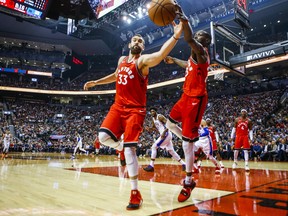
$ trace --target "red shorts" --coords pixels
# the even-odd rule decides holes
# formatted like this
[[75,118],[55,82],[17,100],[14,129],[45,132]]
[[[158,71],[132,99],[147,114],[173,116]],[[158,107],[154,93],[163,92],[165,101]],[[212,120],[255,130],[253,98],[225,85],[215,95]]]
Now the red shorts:
[[208,95],[207,95],[200,97],[190,97],[183,93],[180,99],[173,107],[170,113],[169,119],[173,122],[175,123],[180,122],[182,122],[182,134],[183,140],[188,141],[194,140],[194,139],[199,137],[199,135],[198,131],[203,115],[205,111],[208,100]]
[[248,137],[248,135],[241,135],[243,136],[236,135],[235,144],[234,149],[236,150],[240,150],[242,146],[244,148],[242,149],[249,150],[250,150],[250,145]]
[[217,143],[216,139],[214,140],[212,140],[212,145],[213,151],[219,150],[218,149]]
[[118,104],[113,104],[110,109],[101,126],[99,131],[104,132],[110,135],[113,140],[118,141],[124,132],[124,146],[128,147],[131,146],[137,146],[140,134],[141,134],[143,127],[144,120],[146,115],[146,108],[126,108],[122,106],[116,105]]

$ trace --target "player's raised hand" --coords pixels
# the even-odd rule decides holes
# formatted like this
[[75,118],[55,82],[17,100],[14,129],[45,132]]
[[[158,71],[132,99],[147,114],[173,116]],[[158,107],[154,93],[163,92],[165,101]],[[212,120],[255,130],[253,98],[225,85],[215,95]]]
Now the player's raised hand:
[[180,5],[176,3],[175,5],[176,9],[175,12],[176,10],[176,15],[177,19],[178,19],[183,22],[188,22],[188,18],[183,11]]
[[164,62],[167,64],[171,64],[175,63],[173,59],[173,57],[169,56],[168,56],[164,58]]
[[173,20],[172,25],[174,29],[174,35],[173,37],[177,40],[179,39],[182,33],[183,29],[183,23],[181,22],[178,23],[180,24],[176,24]]

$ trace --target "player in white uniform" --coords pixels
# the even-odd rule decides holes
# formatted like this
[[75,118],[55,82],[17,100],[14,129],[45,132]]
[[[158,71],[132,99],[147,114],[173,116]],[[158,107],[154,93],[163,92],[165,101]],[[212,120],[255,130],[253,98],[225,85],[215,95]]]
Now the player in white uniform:
[[3,134],[3,144],[4,146],[3,145],[2,159],[1,157],[2,161],[6,156],[7,158],[7,155],[9,150],[10,144],[12,137],[10,133],[11,132],[7,130],[5,134]]
[[[195,146],[194,148],[195,152],[198,152],[200,148],[203,151],[207,158],[209,158],[213,163],[216,166],[215,173],[218,174],[220,173],[221,167],[217,160],[213,157],[213,153],[212,142],[211,138],[209,134],[209,130],[206,121],[202,119],[201,124],[199,130],[199,136],[200,134],[199,140],[195,142]],[[195,169],[197,166],[195,163],[194,165]]]
[[175,160],[181,163],[182,167],[182,170],[186,171],[185,170],[185,163],[181,158],[176,152],[174,149],[172,141],[172,133],[167,129],[165,125],[167,120],[166,119],[163,115],[159,114],[157,114],[157,109],[155,108],[151,108],[150,111],[152,118],[152,127],[150,128],[145,128],[149,131],[157,129],[160,135],[160,136],[154,143],[151,148],[152,151],[150,164],[146,167],[143,169],[148,172],[153,172],[154,170],[154,164],[157,154],[157,150],[159,147],[163,149],[166,149]]
[[72,156],[73,160],[75,157],[76,153],[78,149],[83,152],[86,153],[86,150],[84,149],[83,148],[82,138],[78,132],[76,132],[76,138],[77,144],[75,148],[74,147],[74,152]]

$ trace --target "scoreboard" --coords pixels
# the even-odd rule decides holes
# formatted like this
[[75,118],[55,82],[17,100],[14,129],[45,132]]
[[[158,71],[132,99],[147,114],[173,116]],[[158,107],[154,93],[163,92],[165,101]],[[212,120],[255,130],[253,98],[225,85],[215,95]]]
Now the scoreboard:
[[16,11],[27,16],[39,19],[44,19],[45,17],[46,12],[48,8],[48,4],[50,0],[0,0],[0,6],[11,9],[11,10]]
[[235,3],[235,19],[234,19],[241,27],[249,29],[250,28],[249,13],[248,9],[249,1],[250,0],[236,0]]

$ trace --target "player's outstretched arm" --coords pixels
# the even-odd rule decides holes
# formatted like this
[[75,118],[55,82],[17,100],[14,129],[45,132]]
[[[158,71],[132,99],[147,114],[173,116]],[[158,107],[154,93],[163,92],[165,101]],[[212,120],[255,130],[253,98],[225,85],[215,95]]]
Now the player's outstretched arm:
[[146,54],[141,56],[138,61],[138,66],[142,72],[142,73],[144,76],[148,75],[149,71],[148,68],[153,67],[159,64],[171,51],[172,50],[179,39],[182,33],[183,29],[183,23],[181,22],[178,24],[177,25],[174,21],[172,24],[174,28],[174,32],[173,36],[164,43],[159,51],[151,54]]
[[[83,90],[88,90],[88,89],[93,87],[97,85],[100,85],[112,83],[116,81],[117,75],[117,69],[119,68],[116,68],[116,71],[113,73],[109,75],[104,77],[97,80],[91,81],[89,81],[85,83],[83,88],[85,89]],[[119,64],[124,58],[124,56],[123,56],[119,58],[118,64],[119,66]]]
[[104,77],[97,80],[91,81],[86,82],[84,85],[84,90],[88,90],[88,89],[93,87],[97,85],[100,85],[112,83],[116,81],[116,72],[113,73],[109,75]]
[[180,6],[180,5],[177,4],[176,6],[177,8],[177,12],[176,12],[179,18],[183,23],[184,38],[185,40],[189,45],[195,53],[204,54],[204,50],[202,45],[194,39],[193,35],[193,31],[191,26],[189,22],[187,17]]
[[169,56],[167,56],[164,60],[165,63],[168,64],[174,64],[174,63],[183,68],[186,68],[188,66],[188,62],[183,60],[181,60],[177,58]]

